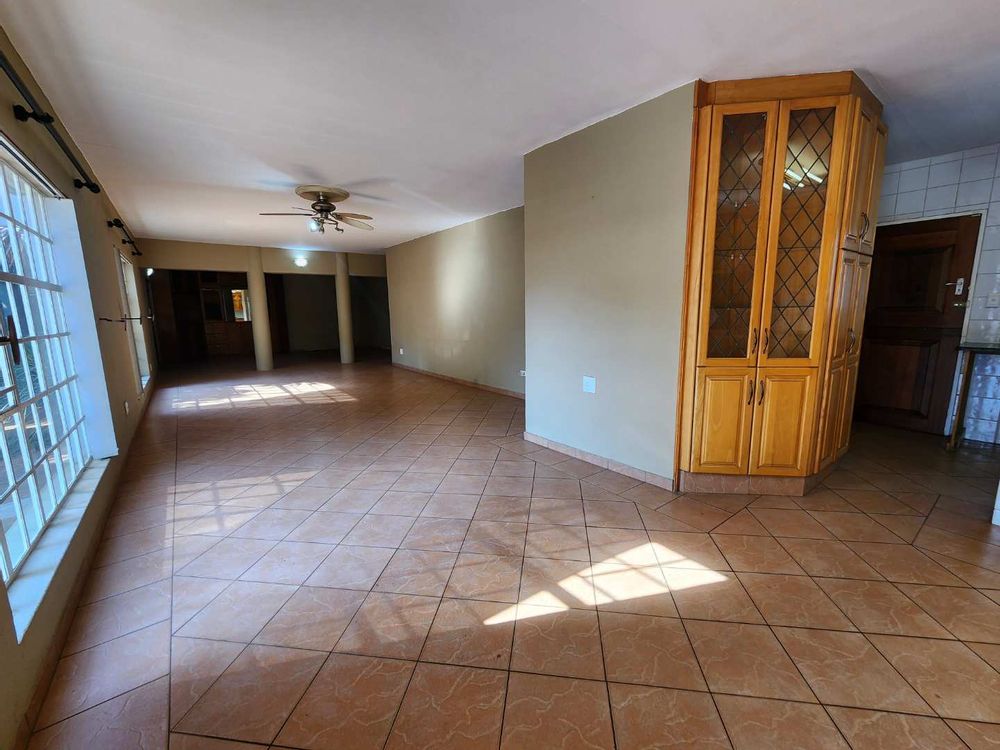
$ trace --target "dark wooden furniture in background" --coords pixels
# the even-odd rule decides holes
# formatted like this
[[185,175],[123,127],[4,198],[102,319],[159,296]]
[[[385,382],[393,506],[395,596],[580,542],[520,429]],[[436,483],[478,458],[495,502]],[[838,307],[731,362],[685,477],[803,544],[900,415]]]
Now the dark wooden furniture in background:
[[900,224],[879,228],[876,237],[861,355],[856,415],[865,421],[943,435],[958,358],[958,352],[981,217],[972,215]]

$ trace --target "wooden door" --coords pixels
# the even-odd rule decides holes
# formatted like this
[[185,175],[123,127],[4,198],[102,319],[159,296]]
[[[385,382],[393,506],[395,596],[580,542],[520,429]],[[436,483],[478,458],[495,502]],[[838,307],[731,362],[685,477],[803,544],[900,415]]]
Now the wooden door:
[[708,368],[698,368],[695,398],[695,419],[693,439],[692,471],[705,473],[746,474],[748,469],[752,415],[756,384],[754,368]]
[[859,98],[854,104],[854,116],[852,126],[851,150],[852,156],[847,188],[842,233],[842,248],[860,252],[862,244],[867,240],[869,246],[875,231],[874,219],[870,212],[871,189],[879,187],[872,184],[875,162],[877,116],[865,108]]
[[823,97],[782,102],[780,110],[776,156],[777,161],[771,196],[771,213],[761,315],[762,337],[759,365],[793,367],[818,366],[825,352],[825,329],[835,268],[837,228],[842,180],[842,169],[847,128],[844,115],[851,101],[846,97]]
[[981,216],[976,215],[908,223],[880,228],[876,238],[858,378],[857,415],[867,421],[943,435],[957,361],[957,345],[960,340]]
[[770,196],[774,158],[774,143],[778,107],[775,102],[718,106],[712,108],[712,130],[709,150],[708,191],[705,213],[701,304],[697,363],[701,365],[746,367],[755,365],[760,337],[760,315],[764,258],[766,250],[768,226],[768,201]]
[[757,475],[803,476],[809,472],[814,431],[817,373],[816,368],[793,368],[776,367],[759,369],[753,417],[750,474]]

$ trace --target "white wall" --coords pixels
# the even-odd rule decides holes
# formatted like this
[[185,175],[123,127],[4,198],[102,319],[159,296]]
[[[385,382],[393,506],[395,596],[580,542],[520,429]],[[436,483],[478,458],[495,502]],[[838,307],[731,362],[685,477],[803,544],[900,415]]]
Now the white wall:
[[[673,475],[689,181],[695,84],[689,84],[532,152],[525,157],[525,192],[526,388],[527,432],[665,478]],[[583,394],[580,381],[584,375],[597,377],[596,394]]]
[[524,381],[519,372],[524,366],[524,236],[523,209],[516,208],[389,248],[386,252],[393,362],[522,394]]
[[[990,295],[1000,296],[1000,143],[989,146],[885,166],[879,220],[879,224],[963,213],[983,213],[983,225],[975,263],[963,338],[970,341],[1000,343],[1000,298],[990,307]],[[981,356],[977,357],[966,414],[965,433],[968,438],[986,442],[1000,442],[1000,356]]]

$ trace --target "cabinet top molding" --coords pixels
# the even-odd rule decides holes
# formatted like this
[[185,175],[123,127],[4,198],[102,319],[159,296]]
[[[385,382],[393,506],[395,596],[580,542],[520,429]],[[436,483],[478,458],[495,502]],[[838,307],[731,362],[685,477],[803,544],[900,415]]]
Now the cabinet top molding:
[[695,107],[711,105],[824,96],[857,95],[875,112],[881,114],[882,104],[855,72],[851,71],[834,72],[705,82],[698,80],[695,92]]

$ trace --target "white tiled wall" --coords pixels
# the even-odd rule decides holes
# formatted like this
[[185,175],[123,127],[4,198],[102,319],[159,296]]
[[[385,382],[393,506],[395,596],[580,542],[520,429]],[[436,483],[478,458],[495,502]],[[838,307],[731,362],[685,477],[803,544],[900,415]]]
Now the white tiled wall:
[[[985,147],[886,166],[883,181],[879,223],[963,213],[982,212],[985,216],[985,226],[970,291],[965,336],[969,341],[1000,342],[1000,303],[992,308],[988,305],[991,295],[1000,295],[1000,165],[998,161],[999,143]],[[978,356],[973,376],[965,424],[966,434],[970,439],[1000,443],[1000,356]]]

